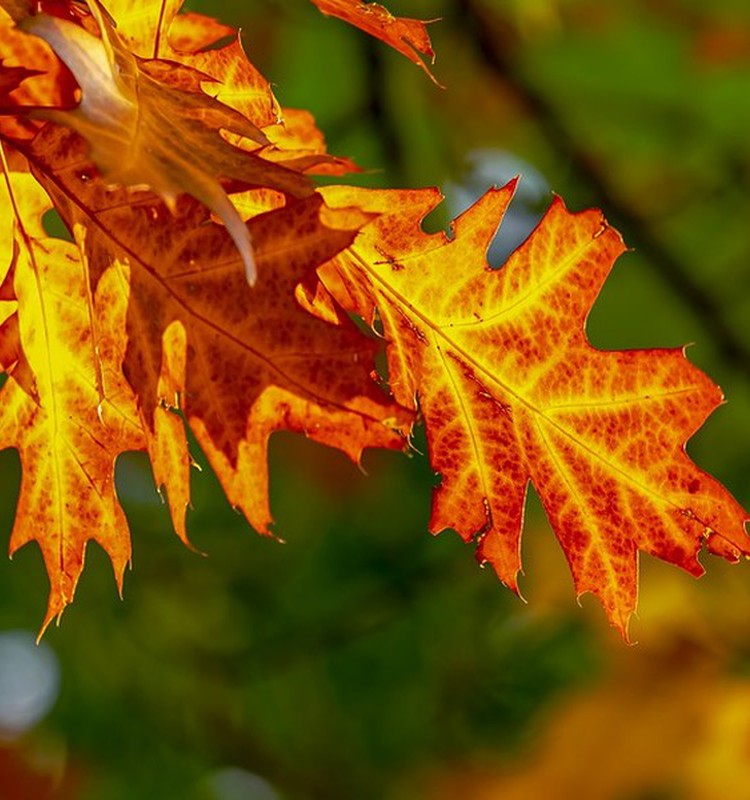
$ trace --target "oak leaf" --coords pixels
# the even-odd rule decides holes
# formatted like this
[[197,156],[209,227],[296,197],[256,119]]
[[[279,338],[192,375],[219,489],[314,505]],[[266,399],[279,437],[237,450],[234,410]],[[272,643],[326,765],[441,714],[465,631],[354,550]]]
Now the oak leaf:
[[117,454],[145,447],[134,396],[122,374],[120,342],[128,302],[111,270],[102,278],[95,296],[90,295],[81,251],[76,245],[44,236],[40,213],[50,206],[45,195],[29,174],[10,173],[6,168],[1,203],[4,218],[16,222],[14,256],[0,293],[17,301],[18,308],[0,327],[4,365],[10,376],[0,392],[0,448],[17,447],[22,463],[21,489],[10,546],[11,554],[32,539],[39,543],[51,583],[48,609],[43,628],[71,601],[83,566],[86,543],[92,539],[99,543],[111,559],[119,589],[131,554],[127,523],[116,496],[113,468]]
[[[116,23],[117,34],[131,53],[139,58],[181,63],[204,75],[203,91],[239,112],[259,128],[278,123],[283,114],[268,82],[247,57],[237,32],[211,18],[195,13],[179,13],[183,0],[170,0],[158,3],[145,3],[140,0],[108,0],[105,4],[108,13]],[[231,36],[231,41],[220,47],[220,41]]]
[[591,591],[599,597],[612,623],[626,636],[629,618],[636,608],[638,550],[657,556],[698,575],[703,571],[696,555],[702,546],[733,561],[750,552],[750,541],[744,529],[747,514],[718,482],[696,467],[683,450],[685,442],[723,400],[720,389],[686,359],[682,349],[602,352],[586,339],[585,320],[624,243],[596,210],[571,215],[558,198],[530,237],[497,272],[487,267],[486,251],[514,193],[514,183],[488,193],[453,223],[453,236],[423,234],[419,223],[437,202],[437,192],[375,192],[337,187],[324,191],[329,204],[355,205],[380,215],[365,227],[355,243],[320,272],[325,284],[340,304],[372,321],[377,314],[387,339],[390,386],[400,404],[421,409],[425,421],[431,462],[443,481],[434,493],[430,531],[454,528],[466,540],[478,538],[478,558],[491,563],[502,581],[517,592],[524,505],[529,482],[535,487],[571,567],[578,595]]
[[219,177],[239,180],[249,185],[266,186],[300,197],[313,191],[302,175],[233,146],[220,135],[222,129],[264,144],[267,139],[248,118],[208,96],[200,86],[206,77],[188,67],[157,60],[142,60],[128,50],[99,6],[92,0],[91,8],[100,27],[101,39],[71,21],[45,14],[30,16],[23,23],[25,29],[48,42],[74,75],[82,90],[81,102],[74,110],[46,111],[47,118],[73,128],[89,141],[91,158],[104,178],[114,185],[151,188],[172,208],[179,193],[187,192],[202,202],[222,219],[240,251],[249,283],[257,278],[249,233],[219,181]]
[[[330,325],[307,313],[296,301],[297,284],[348,244],[370,216],[356,209],[331,211],[314,192],[303,171],[350,168],[346,162],[330,158],[309,114],[293,113],[294,127],[282,130],[275,114],[256,117],[280,142],[272,146],[249,115],[259,108],[242,93],[234,99],[242,111],[222,105],[203,90],[212,78],[189,65],[143,58],[129,51],[105,13],[94,5],[102,39],[89,32],[91,17],[74,21],[43,15],[19,18],[26,29],[45,36],[69,62],[80,83],[80,105],[44,114],[74,129],[34,121],[26,127],[7,124],[38,102],[13,105],[0,133],[29,162],[34,178],[13,150],[2,156],[8,194],[0,237],[0,255],[9,272],[1,292],[0,362],[11,377],[0,394],[2,445],[20,449],[24,479],[11,548],[37,538],[52,582],[45,626],[72,600],[89,539],[96,538],[111,556],[119,586],[130,552],[127,528],[114,492],[113,471],[116,455],[128,449],[147,449],[157,484],[165,486],[176,531],[186,543],[185,510],[189,501],[189,455],[183,418],[190,425],[231,500],[260,532],[270,533],[266,456],[268,438],[277,429],[295,430],[345,451],[355,461],[367,446],[401,448],[412,415],[389,400],[372,378],[377,344],[363,336],[341,310]],[[202,196],[190,174],[199,155],[210,169],[198,177],[225,191],[212,172],[231,178],[232,210],[247,237],[255,230],[258,260],[268,268],[253,291],[245,280],[237,233],[211,219],[208,209],[181,192]],[[8,25],[10,58],[32,51],[50,74],[63,75],[45,41]],[[47,238],[40,218],[53,204],[74,236],[76,245]],[[200,36],[195,17],[187,27],[173,20],[186,61],[203,54],[186,52]],[[139,170],[157,174],[149,182],[171,201],[172,213],[140,185]],[[180,148],[161,140],[171,116],[180,120]],[[218,134],[231,125],[248,137],[232,145]],[[25,76],[10,71],[9,94],[23,86]],[[294,170],[258,156],[261,149],[277,160],[295,162]],[[215,67],[226,54],[222,47],[206,63]],[[239,60],[237,41],[227,47]],[[204,42],[218,32],[209,26]]]
[[341,19],[359,28],[369,34],[385,42],[425,71],[432,81],[438,83],[423,59],[428,58],[434,63],[435,55],[427,29],[425,21],[394,16],[388,9],[378,3],[359,0],[311,0],[323,14]]
[[[220,49],[202,50],[230,30],[201,15],[178,15],[179,2],[151,8],[151,15],[127,2],[109,4],[122,14],[117,28],[97,0],[90,0],[93,17],[83,17],[82,24],[43,13],[26,17],[22,28],[46,41],[70,70],[80,86],[81,100],[75,109],[46,110],[44,117],[73,128],[89,141],[92,160],[104,178],[114,185],[151,188],[172,208],[179,193],[186,192],[200,200],[222,219],[241,253],[249,283],[255,282],[256,271],[248,232],[219,181],[219,177],[274,189],[298,197],[309,195],[313,188],[302,172],[337,174],[353,169],[351,162],[329,157],[315,139],[321,136],[307,119],[299,135],[274,136],[277,146],[273,147],[259,125],[279,127],[280,111],[268,84],[245,57],[239,39]],[[88,31],[95,21],[100,37]],[[166,34],[173,29],[175,46]],[[151,59],[138,55],[151,52]]]
[[[297,431],[342,450],[358,461],[365,447],[402,448],[411,414],[388,400],[371,377],[377,343],[364,337],[341,311],[334,327],[307,313],[295,300],[295,287],[319,265],[350,244],[368,215],[356,209],[328,210],[319,195],[286,203],[273,193],[256,197],[255,216],[247,223],[255,239],[257,260],[264,268],[254,289],[246,283],[240,257],[224,226],[211,222],[204,207],[184,196],[171,215],[152,194],[108,190],[100,178],[80,180],[87,162],[85,144],[74,132],[48,125],[23,152],[63,218],[85,249],[92,291],[97,293],[104,276],[115,270],[124,315],[119,332],[122,372],[136,400],[140,424],[158,485],[165,485],[176,530],[186,543],[185,510],[189,500],[189,455],[183,422],[172,410],[179,408],[213,467],[231,503],[241,509],[256,530],[270,533],[266,452],[269,435],[279,429]],[[93,414],[97,404],[89,397]]]

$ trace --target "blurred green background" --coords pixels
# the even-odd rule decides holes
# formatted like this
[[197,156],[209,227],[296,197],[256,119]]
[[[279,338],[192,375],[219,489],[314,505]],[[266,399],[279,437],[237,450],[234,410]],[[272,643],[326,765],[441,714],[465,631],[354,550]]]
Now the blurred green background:
[[[209,470],[194,473],[189,531],[205,559],[185,549],[173,534],[144,458],[128,455],[118,462],[118,487],[132,527],[135,564],[119,601],[106,557],[92,544],[74,605],[36,649],[31,643],[44,614],[47,587],[40,555],[32,545],[0,564],[0,800],[63,798],[79,800],[502,800],[539,797],[644,800],[750,798],[750,573],[746,564],[735,567],[704,558],[709,574],[699,582],[644,556],[639,620],[633,623],[634,648],[623,644],[590,597],[578,608],[562,556],[535,500],[531,502],[524,544],[526,606],[475,564],[471,550],[449,531],[434,539],[426,534],[433,475],[424,457],[374,452],[365,457],[366,476],[338,453],[283,433],[274,438],[270,453],[272,505],[283,544],[256,536],[229,507]],[[746,0],[438,0],[389,3],[395,13],[440,21],[431,26],[441,90],[409,62],[340,21],[323,18],[307,0],[207,1],[188,5],[241,28],[249,56],[273,82],[282,105],[311,109],[335,154],[353,157],[367,171],[351,180],[370,186],[441,186],[448,199],[432,226],[444,225],[488,186],[524,174],[523,188],[492,256],[499,264],[511,244],[519,242],[557,191],[572,209],[599,206],[634,249],[621,258],[589,320],[590,338],[602,349],[692,344],[688,355],[724,387],[728,401],[689,444],[690,454],[750,506],[750,8]],[[20,479],[17,455],[0,454],[2,536],[8,538]]]

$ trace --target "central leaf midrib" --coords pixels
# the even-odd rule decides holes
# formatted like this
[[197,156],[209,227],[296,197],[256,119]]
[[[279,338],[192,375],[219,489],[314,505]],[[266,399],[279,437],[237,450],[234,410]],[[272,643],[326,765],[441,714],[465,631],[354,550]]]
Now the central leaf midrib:
[[[562,469],[556,452],[547,438],[539,420],[535,420],[539,435],[545,444],[551,460],[556,467],[561,479],[567,486],[569,492],[587,517],[596,516],[591,511],[588,501],[578,491],[567,470]],[[606,538],[600,534],[599,527],[588,525],[590,537],[597,539],[598,544],[594,549],[599,552],[610,582],[613,587],[618,585],[616,571],[612,564],[612,560],[609,556],[610,552],[606,542]]]

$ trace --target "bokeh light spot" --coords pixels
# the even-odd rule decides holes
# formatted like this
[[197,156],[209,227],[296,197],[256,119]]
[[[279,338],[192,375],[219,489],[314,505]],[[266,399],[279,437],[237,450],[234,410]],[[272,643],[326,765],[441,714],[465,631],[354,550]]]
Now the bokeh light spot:
[[37,645],[33,634],[26,631],[8,631],[0,633],[0,737],[12,738],[21,734],[32,727],[48,713],[57,699],[60,682],[60,672],[57,658],[51,649],[43,643]]
[[279,800],[279,796],[265,779],[249,771],[238,768],[225,768],[214,773],[209,780],[209,785],[216,800]]

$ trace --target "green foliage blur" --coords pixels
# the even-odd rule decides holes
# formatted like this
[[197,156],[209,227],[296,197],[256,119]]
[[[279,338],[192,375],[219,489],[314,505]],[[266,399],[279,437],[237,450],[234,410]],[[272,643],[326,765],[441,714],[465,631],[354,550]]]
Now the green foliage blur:
[[[452,531],[433,538],[426,533],[433,476],[425,456],[368,452],[361,471],[343,456],[298,437],[278,434],[270,452],[272,506],[282,543],[257,536],[228,505],[209,469],[195,472],[188,526],[197,555],[176,539],[144,458],[129,454],[118,461],[118,488],[132,528],[134,562],[119,600],[106,557],[92,544],[75,603],[43,640],[60,662],[60,694],[48,715],[19,737],[0,739],[0,799],[151,800],[505,800],[509,798],[747,798],[748,759],[735,742],[750,740],[750,570],[703,558],[710,575],[699,582],[643,556],[641,611],[632,628],[637,647],[624,646],[590,597],[576,605],[571,578],[537,501],[531,498],[524,545],[526,605],[502,587]],[[692,457],[750,506],[750,8],[745,0],[443,0],[390,3],[393,12],[430,20],[441,90],[411,63],[338,20],[323,18],[307,0],[206,1],[187,5],[240,28],[249,57],[273,83],[282,105],[312,110],[334,153],[354,158],[366,171],[351,180],[367,186],[442,186],[448,199],[430,226],[443,226],[485,188],[522,172],[533,189],[519,197],[518,227],[537,219],[557,191],[573,209],[599,206],[634,249],[622,257],[589,319],[589,336],[599,348],[690,346],[688,356],[722,385],[728,400],[688,446]],[[31,545],[0,565],[0,632],[37,629],[44,615],[47,587],[39,551]],[[8,541],[20,477],[16,453],[0,454],[2,536]]]

